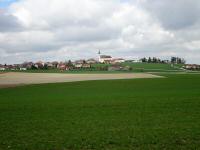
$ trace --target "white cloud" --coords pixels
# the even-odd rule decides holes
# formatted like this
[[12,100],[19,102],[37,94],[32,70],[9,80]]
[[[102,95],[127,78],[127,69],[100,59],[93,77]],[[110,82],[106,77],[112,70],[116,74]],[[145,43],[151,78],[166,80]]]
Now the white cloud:
[[[197,58],[199,53],[199,47],[200,29],[199,31],[200,24],[196,18],[185,20],[183,16],[176,14],[175,16],[177,19],[176,24],[171,24],[174,18],[170,19],[170,14],[166,15],[167,9],[173,4],[166,0],[164,1],[155,1],[150,4],[151,0],[95,0],[25,0],[21,0],[9,6],[6,13],[12,18],[7,21],[12,28],[17,26],[21,30],[13,30],[10,28],[0,30],[0,59],[0,63],[11,62],[20,62],[28,59],[33,60],[37,60],[42,59],[46,60],[67,59],[74,59],[84,57],[95,57],[97,50],[100,49],[106,53],[117,56],[128,57],[141,57],[146,56],[169,57],[173,55],[187,56],[189,61],[198,62]],[[173,3],[178,12],[184,12],[184,10],[193,14],[199,10],[195,7],[194,12],[187,7],[195,5],[190,2],[186,8],[180,0],[179,0]],[[0,18],[0,25],[5,24],[5,19]],[[195,51],[194,59],[192,59],[194,49]],[[157,6],[161,6],[162,10]]]

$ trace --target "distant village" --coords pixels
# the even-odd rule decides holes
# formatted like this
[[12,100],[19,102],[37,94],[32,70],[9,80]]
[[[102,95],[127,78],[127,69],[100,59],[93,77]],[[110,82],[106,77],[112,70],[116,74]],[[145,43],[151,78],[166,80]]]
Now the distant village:
[[[18,71],[34,70],[38,70],[57,69],[62,71],[77,70],[87,70],[112,71],[121,71],[119,70],[129,71],[134,69],[130,66],[128,64],[133,63],[153,63],[172,64],[183,64],[182,68],[184,69],[191,70],[200,70],[200,65],[194,64],[185,64],[185,60],[181,58],[177,57],[171,57],[171,60],[162,60],[158,58],[155,57],[151,58],[152,57],[137,59],[127,60],[123,58],[115,58],[109,55],[102,55],[100,51],[98,53],[98,59],[93,58],[85,60],[85,59],[78,60],[74,61],[69,60],[64,62],[52,61],[54,62],[45,62],[41,61],[35,62],[25,62],[21,64],[14,64],[10,65],[4,64],[0,64],[0,71],[4,71],[9,70],[13,71],[20,70]],[[102,64],[108,64],[106,65],[100,65]],[[122,64],[126,64],[128,65],[121,65]]]

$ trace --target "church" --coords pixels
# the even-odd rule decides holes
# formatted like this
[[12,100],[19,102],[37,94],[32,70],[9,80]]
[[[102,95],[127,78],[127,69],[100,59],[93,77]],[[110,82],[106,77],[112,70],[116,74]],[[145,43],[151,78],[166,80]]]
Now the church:
[[101,55],[101,52],[100,51],[98,52],[99,56],[99,62],[102,63],[111,63],[113,58],[111,56],[107,55]]
[[99,56],[99,62],[102,63],[110,64],[121,63],[125,62],[126,61],[122,58],[114,58],[109,55],[101,55],[101,52],[100,51],[98,52]]

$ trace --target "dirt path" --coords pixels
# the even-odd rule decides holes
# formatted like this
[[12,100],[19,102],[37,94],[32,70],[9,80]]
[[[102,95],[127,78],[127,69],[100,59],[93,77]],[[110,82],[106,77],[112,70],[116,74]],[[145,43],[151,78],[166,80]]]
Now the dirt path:
[[162,76],[160,76],[144,73],[130,73],[110,74],[69,74],[49,73],[3,73],[5,74],[0,74],[0,88],[7,87],[11,87],[19,85],[33,84],[48,83],[70,82],[80,81],[93,80],[100,80],[119,79],[124,79],[143,78],[158,78]]

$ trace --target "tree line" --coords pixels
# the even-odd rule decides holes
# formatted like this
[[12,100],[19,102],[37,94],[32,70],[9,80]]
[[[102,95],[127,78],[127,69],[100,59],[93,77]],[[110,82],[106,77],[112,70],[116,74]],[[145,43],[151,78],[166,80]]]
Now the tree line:
[[149,57],[147,58],[145,57],[141,59],[142,62],[147,63],[166,63],[181,64],[185,64],[186,62],[184,58],[175,57],[171,57],[171,60],[163,60],[159,58],[155,57]]

